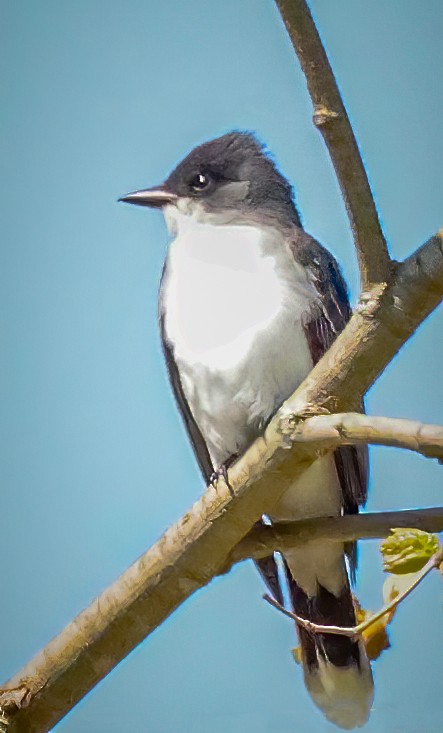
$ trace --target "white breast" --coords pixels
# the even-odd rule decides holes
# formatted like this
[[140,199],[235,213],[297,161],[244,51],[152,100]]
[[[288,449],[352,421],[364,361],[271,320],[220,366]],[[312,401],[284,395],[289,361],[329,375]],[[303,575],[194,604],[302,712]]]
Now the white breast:
[[166,337],[172,346],[186,397],[214,461],[218,465],[234,453],[242,451],[256,436],[261,426],[303,379],[313,366],[302,325],[302,318],[317,294],[304,269],[298,265],[275,230],[264,230],[248,225],[217,225],[200,223],[190,219],[182,225],[169,250],[162,294]]

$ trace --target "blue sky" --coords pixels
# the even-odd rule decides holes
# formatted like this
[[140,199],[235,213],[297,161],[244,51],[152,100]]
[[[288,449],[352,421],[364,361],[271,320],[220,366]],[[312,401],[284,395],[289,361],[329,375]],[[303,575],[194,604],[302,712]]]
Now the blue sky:
[[[355,299],[358,281],[355,257],[344,208],[325,148],[311,121],[311,110],[303,78],[272,0],[243,0],[170,2],[99,0],[3,0],[0,7],[0,53],[3,82],[0,147],[2,160],[0,297],[1,367],[2,602],[0,609],[0,678],[8,678],[154,541],[196,498],[203,487],[173,403],[163,366],[156,321],[157,288],[168,239],[161,215],[116,204],[123,193],[159,182],[193,145],[234,128],[255,129],[293,183],[306,228],[333,251],[341,262]],[[289,652],[295,641],[291,624],[261,601],[262,584],[251,566],[244,564],[188,601],[55,728],[62,733],[115,733],[119,731],[167,733],[326,732],[335,730],[312,706]],[[443,51],[441,45],[441,1],[315,0],[311,3],[357,133],[393,256],[401,260],[442,225],[441,136]],[[434,576],[401,607],[391,631],[392,648],[375,664],[376,700],[367,733],[437,733],[441,719],[442,584]],[[384,373],[367,400],[371,413],[441,421],[442,318],[434,314]],[[371,510],[441,504],[441,467],[414,455],[379,448],[372,451]],[[366,607],[378,607],[383,579],[376,543],[362,543],[358,593]]]

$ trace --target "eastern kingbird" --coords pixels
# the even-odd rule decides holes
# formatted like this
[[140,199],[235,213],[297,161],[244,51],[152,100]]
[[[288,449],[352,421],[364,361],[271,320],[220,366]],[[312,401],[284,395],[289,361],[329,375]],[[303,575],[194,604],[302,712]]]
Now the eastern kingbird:
[[[260,435],[270,418],[303,380],[344,327],[351,314],[345,282],[332,255],[303,230],[291,187],[257,139],[247,132],[232,132],[195,148],[160,186],[127,194],[121,201],[162,209],[172,238],[160,286],[159,313],[163,349],[174,394],[205,480],[209,481],[215,472],[222,472]],[[298,627],[306,686],[313,700],[329,720],[347,730],[366,723],[374,695],[371,671],[363,643],[340,635],[313,635]],[[285,578],[295,613],[320,624],[355,626],[355,614],[347,569],[355,571],[355,549],[318,540],[284,554]],[[358,512],[367,495],[367,448],[348,446],[318,459],[289,489],[272,512],[271,521]],[[257,564],[278,601],[283,602],[282,580],[273,557]]]

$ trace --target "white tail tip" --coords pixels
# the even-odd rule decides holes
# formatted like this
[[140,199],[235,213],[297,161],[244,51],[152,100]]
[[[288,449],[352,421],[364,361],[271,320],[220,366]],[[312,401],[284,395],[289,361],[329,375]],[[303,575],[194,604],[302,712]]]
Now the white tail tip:
[[343,729],[348,730],[363,726],[368,720],[373,700],[373,682],[370,667],[364,657],[362,666],[338,667],[324,660],[319,659],[319,666],[315,669],[305,671],[305,680],[306,686],[315,704],[321,709],[328,720]]

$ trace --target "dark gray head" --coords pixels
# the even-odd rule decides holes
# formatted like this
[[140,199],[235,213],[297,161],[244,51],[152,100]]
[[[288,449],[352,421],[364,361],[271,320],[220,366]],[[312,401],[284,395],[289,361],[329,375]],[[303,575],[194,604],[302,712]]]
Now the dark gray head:
[[285,226],[300,225],[298,213],[294,203],[291,186],[281,174],[254,135],[246,132],[232,132],[197,147],[177,166],[164,183],[156,187],[139,191],[126,195],[120,200],[135,204],[159,208],[171,204],[187,213],[201,212],[202,216],[213,216],[215,220],[220,219],[231,220],[235,218],[281,224]]

